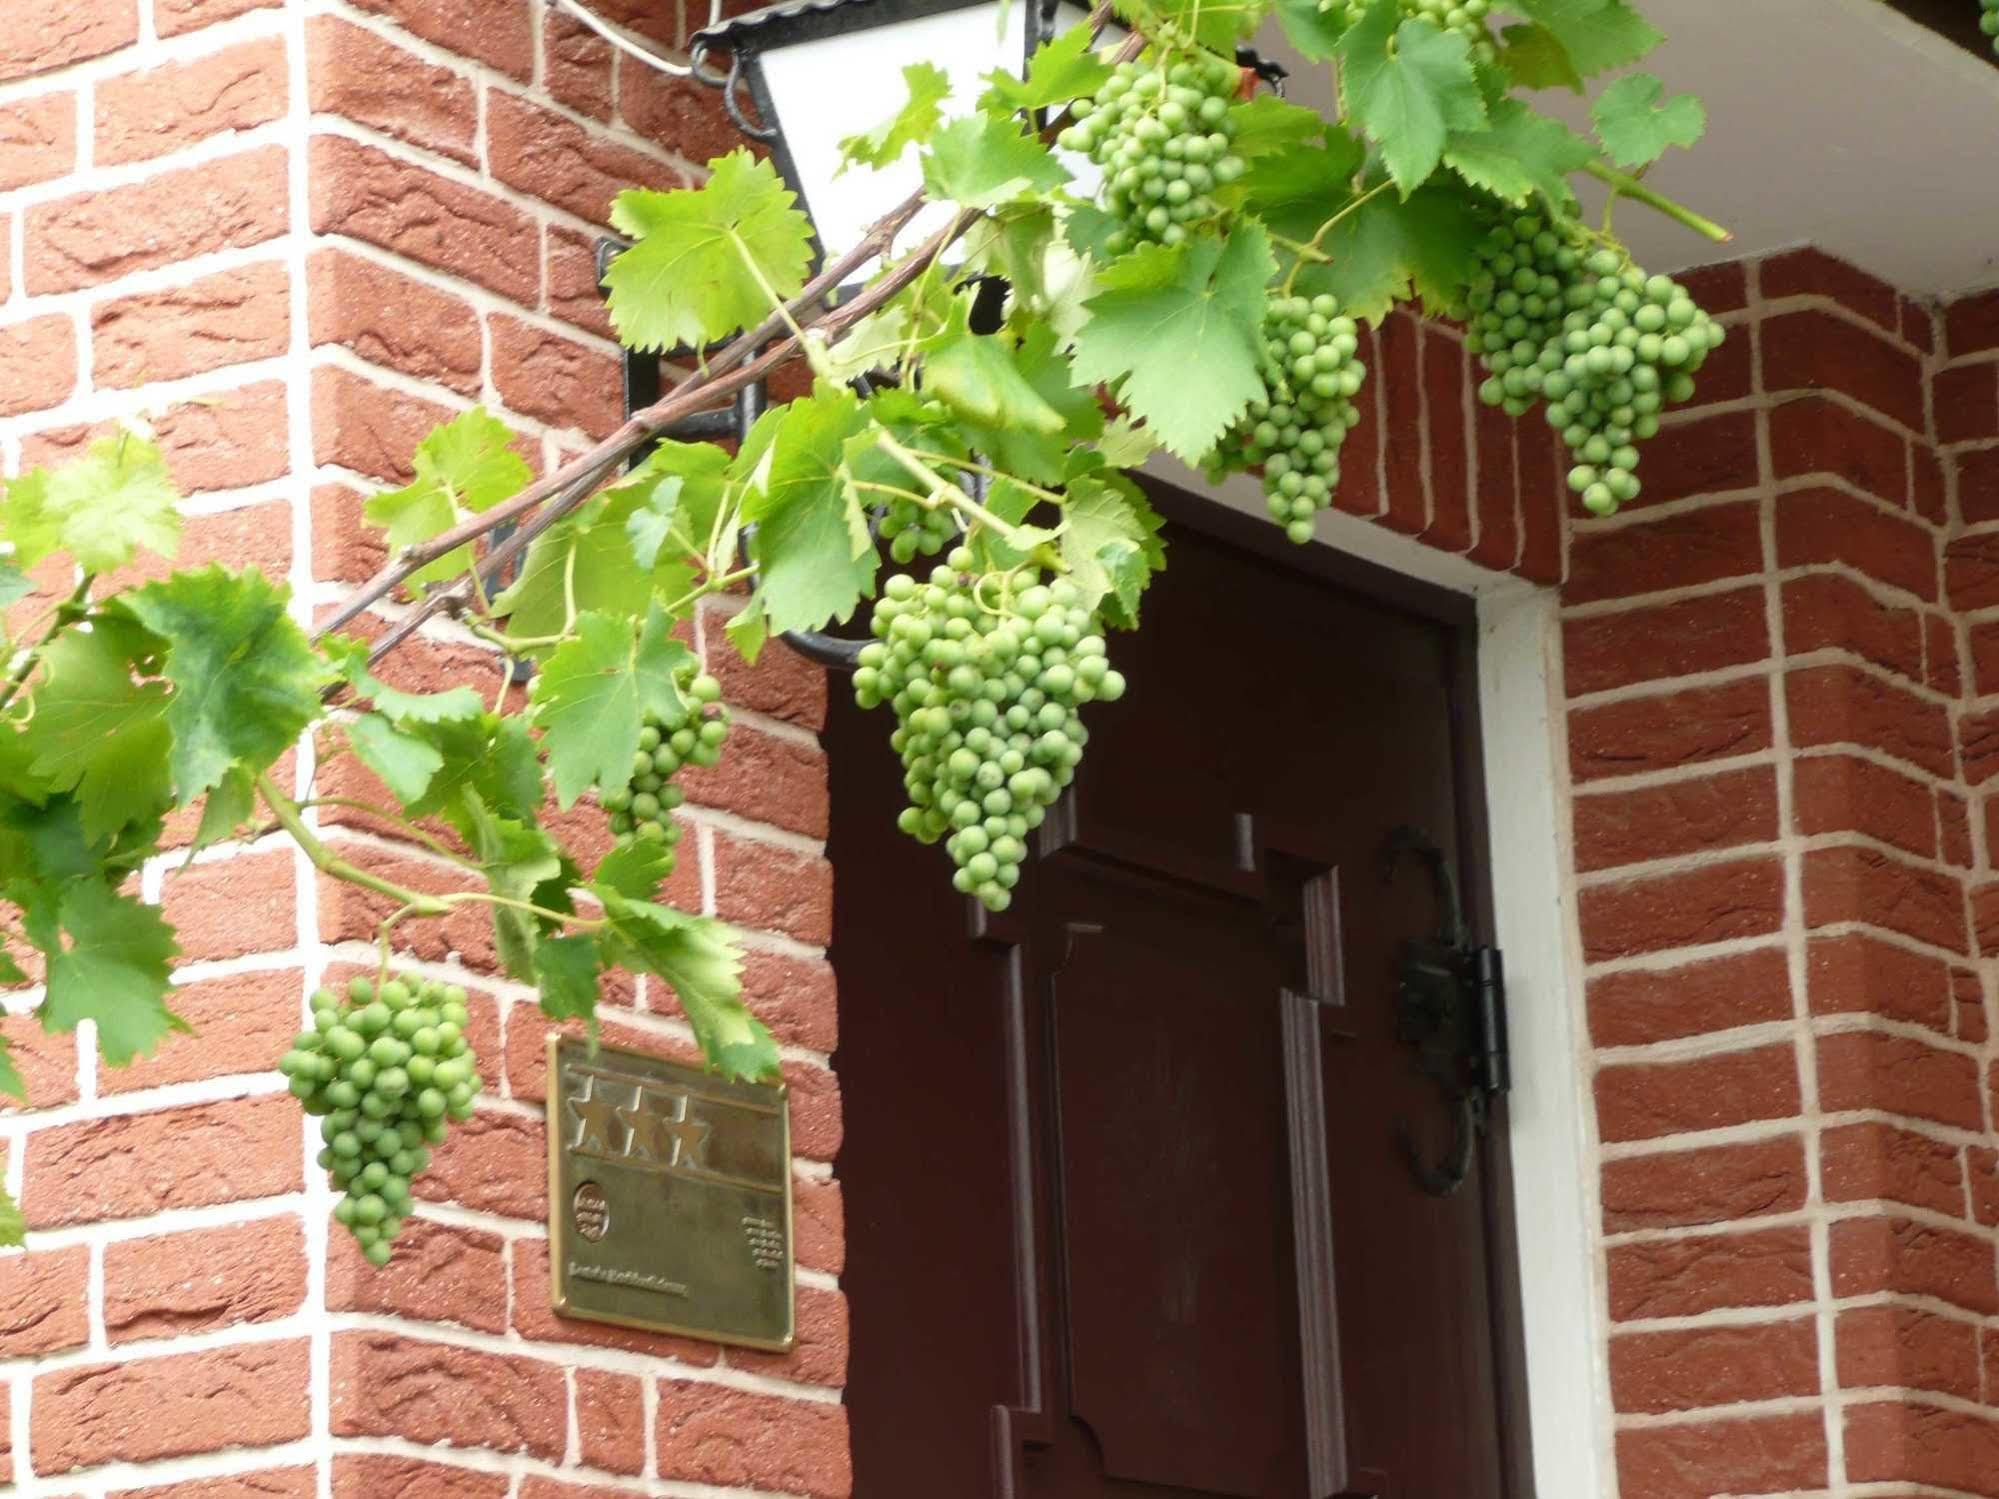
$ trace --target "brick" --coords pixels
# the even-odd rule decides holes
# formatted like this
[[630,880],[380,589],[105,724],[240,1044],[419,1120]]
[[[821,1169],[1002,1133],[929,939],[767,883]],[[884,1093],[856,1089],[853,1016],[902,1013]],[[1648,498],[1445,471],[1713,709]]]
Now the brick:
[[1569,494],[1561,474],[1565,472],[1555,433],[1545,423],[1520,423],[1516,435],[1516,458],[1521,494],[1521,556],[1515,570],[1522,576],[1538,583],[1555,584],[1563,580],[1565,565],[1573,571],[1573,544],[1565,557]]
[[1918,443],[1912,446],[1911,503],[1915,513],[1932,525],[1941,528],[1950,523],[1951,516],[1942,457],[1925,444]]
[[51,1474],[114,1461],[151,1461],[244,1446],[268,1446],[305,1437],[310,1425],[307,1342],[303,1340],[254,1344],[120,1363],[90,1365],[37,1376],[33,1389],[32,1459],[36,1473]]
[[616,337],[598,277],[593,239],[556,224],[547,230],[546,302],[549,314],[608,339]]
[[1811,937],[1807,951],[1809,1005],[1814,1014],[1865,1012],[1946,1030],[1951,1015],[1950,970],[1941,960],[1907,950],[1862,932]]
[[1937,375],[1934,386],[1934,401],[1938,440],[1946,444],[1999,437],[1999,360],[1945,369]]
[[1924,679],[1924,632],[1922,615],[1913,608],[1884,602],[1856,581],[1832,573],[1787,580],[1781,594],[1785,651],[1796,656],[1824,650],[1843,650],[1916,683]]
[[1999,772],[1999,709],[1967,714],[1959,720],[1960,754],[1965,780],[1973,786],[1981,785]]
[[36,1251],[0,1259],[0,1357],[13,1358],[41,1355],[84,1345],[90,1337],[86,1305],[90,1250],[80,1245],[62,1249]]
[[300,1190],[303,1181],[297,1107],[287,1094],[281,1094],[70,1123],[34,1132],[28,1139],[23,1206],[31,1229],[150,1215],[166,1209],[212,1205]]
[[1929,615],[1925,624],[1925,680],[1932,689],[1951,697],[1957,697],[1964,688],[1958,634],[1950,617],[1941,615]]
[[1999,1226],[1999,1151],[1980,1147],[1971,1147],[1966,1152],[1966,1172],[1969,1182],[1973,1216],[1976,1221],[1988,1227]]
[[378,1314],[454,1324],[489,1333],[504,1333],[506,1326],[507,1279],[499,1235],[416,1218],[407,1219],[389,1265],[378,1269],[367,1262],[351,1235],[337,1226],[330,1228],[327,1273],[328,1310]]
[[1610,1340],[1609,1359],[1613,1405],[1618,1411],[1660,1413],[1753,1401],[1820,1394],[1816,1324],[1811,1318],[1795,1318],[1767,1324],[1619,1334]]
[[1425,411],[1424,448],[1428,459],[1432,517],[1421,538],[1428,544],[1449,553],[1469,550],[1473,535],[1465,408],[1467,376],[1465,351],[1458,340],[1435,325],[1426,324],[1422,332],[1422,378]]
[[[613,72],[617,55],[607,42],[574,17],[553,9],[545,15],[543,39],[544,71],[543,87],[556,103],[598,120],[609,120],[613,111]],[[627,77],[644,74],[665,78],[665,74],[640,63],[629,70]]]
[[1953,607],[1965,611],[1989,608],[1999,603],[1999,535],[1985,533],[1952,538],[1944,546],[1944,564],[1947,595]]
[[[817,1181],[801,1178],[794,1181],[794,1245],[799,1265],[837,1276],[844,1271],[846,1261],[846,1235],[842,1189],[837,1181]],[[1999,1186],[1995,1186],[1995,1204],[1999,1204]]]
[[94,88],[96,163],[114,164],[156,157],[226,131],[248,129],[283,116],[287,101],[285,43],[274,38],[227,47],[185,62],[171,63],[106,79]]
[[690,79],[669,75],[625,57],[619,60],[618,105],[621,118],[639,134],[692,162],[706,162],[747,144],[722,105],[720,92]]
[[97,1077],[99,1093],[109,1095],[205,1078],[267,1071],[300,1027],[302,975],[294,969],[240,973],[186,984],[173,991],[168,1005],[194,1028],[198,1040],[169,1040],[152,1057],[135,1059],[128,1067],[116,1068],[100,1065]]
[[1974,935],[1980,956],[1990,956],[1999,952],[1999,884],[1983,884],[1972,890],[1972,913]]
[[732,729],[722,761],[712,768],[690,767],[679,779],[692,802],[823,840],[828,831],[829,805],[826,758],[818,746],[767,733],[752,725],[740,724]]
[[283,354],[290,343],[289,277],[282,263],[270,262],[201,278],[161,291],[99,303],[92,313],[94,380],[99,387],[128,387]]
[[1573,697],[1641,682],[1691,675],[1749,664],[1767,657],[1770,649],[1764,589],[1753,587],[1656,606],[1568,619],[1563,626],[1563,661],[1567,691]]
[[112,1242],[104,1250],[104,1317],[107,1336],[113,1344],[143,1339],[174,1337],[245,1323],[263,1322],[289,1316],[301,1309],[306,1293],[306,1250],[302,1225],[290,1215],[226,1226]]
[[1896,506],[1910,503],[1908,439],[1891,427],[1853,411],[1823,396],[1799,398],[1774,408],[1769,415],[1775,475],[1779,480],[1812,475],[1834,476]]
[[1775,858],[1755,858],[1705,865],[1691,870],[1588,887],[1580,895],[1579,908],[1585,957],[1592,963],[1641,953],[1753,936],[1779,929],[1783,912],[1782,867]]
[[1933,857],[1937,851],[1935,806],[1930,788],[1886,767],[1850,756],[1834,754],[1805,756],[1794,763],[1794,811],[1797,830],[1808,835],[1860,832],[1920,856]]
[[347,235],[481,285],[521,303],[532,304],[539,296],[541,250],[538,231],[532,219],[506,200],[447,179],[374,148],[339,137],[319,136],[310,145],[311,224],[315,233]]
[[1770,300],[1791,296],[1822,295],[1892,332],[1899,326],[1899,299],[1892,287],[1847,262],[1814,248],[1807,247],[1768,258],[1758,266],[1761,295]]
[[743,995],[745,1002],[780,1041],[826,1053],[836,1050],[838,1040],[838,1017],[835,975],[830,963],[750,947],[745,953]]
[[119,1499],[312,1499],[317,1492],[316,1475],[310,1466],[279,1469],[266,1469],[226,1477],[214,1476],[164,1486],[119,1490]]
[[435,380],[469,397],[480,393],[483,341],[478,313],[466,300],[345,250],[329,248],[316,251],[308,261],[310,339],[314,346],[341,344],[365,360],[422,380]]
[[623,422],[624,412],[619,355],[511,316],[495,315],[488,320],[492,346],[492,380],[509,409],[558,428],[575,428],[594,440],[607,436]]
[[1883,1292],[1933,1297],[1987,1316],[1999,1311],[1999,1283],[1995,1283],[1994,1252],[1990,1240],[1902,1218],[1865,1217],[1838,1221],[1831,1226],[1829,1238],[1834,1295],[1845,1297],[1867,1296]]
[[1901,1480],[1943,1486],[1957,1491],[1987,1494],[1999,1492],[1999,1423],[1987,1417],[1905,1401],[1850,1406],[1844,1414],[1848,1477],[1857,1482]]
[[533,13],[528,0],[357,0],[360,8],[387,17],[414,34],[446,50],[483,61],[525,83],[532,75],[534,46]]
[[560,1316],[550,1307],[550,1267],[546,1239],[520,1239],[514,1243],[512,1308],[515,1333],[530,1342],[617,1349],[698,1368],[716,1364],[719,1350],[712,1343]]
[[[817,731],[825,725],[828,673],[779,642],[773,642],[751,667],[730,648],[710,649],[704,663],[723,685],[726,701]],[[713,642],[736,606],[733,601],[716,601],[704,617],[703,626],[705,637]]]
[[1699,372],[1696,390],[1685,406],[1690,410],[1741,402],[1755,394],[1756,349],[1760,333],[1746,320],[1739,319],[1725,324],[1726,340],[1719,348],[1710,351]]
[[1887,1386],[1935,1391],[1973,1400],[1979,1399],[1978,1329],[1970,1324],[1912,1307],[1887,1305],[1849,1308],[1838,1313],[1835,1330],[1838,1377],[1843,1389]]
[[1787,957],[1781,948],[1766,948],[1665,969],[1635,969],[1600,975],[1588,981],[1587,996],[1591,1038],[1599,1046],[1638,1045],[1790,1018],[1793,1012]]
[[335,1436],[392,1436],[423,1444],[442,1442],[559,1461],[565,1451],[568,1403],[565,1376],[558,1365],[401,1337],[391,1333],[359,1332],[335,1334],[332,1347],[332,1431]]
[[1422,433],[1423,401],[1419,360],[1419,331],[1417,321],[1405,312],[1386,317],[1378,331],[1381,347],[1374,381],[1381,385],[1385,434],[1397,434],[1403,439],[1383,444],[1385,510],[1379,520],[1388,528],[1409,535],[1419,535],[1429,523],[1428,505],[1423,476],[1421,441],[1411,441]]
[[289,467],[289,456],[285,383],[272,379],[171,407],[154,422],[156,438],[175,482],[188,494],[237,488],[284,476]]
[[1625,792],[1610,792],[1578,796],[1574,803],[1574,843],[1577,869],[1587,871],[1775,840],[1778,830],[1776,775],[1766,766]]
[[204,254],[265,243],[286,231],[288,191],[285,149],[273,145],[185,168],[166,171],[134,184],[85,193],[28,208],[24,225],[27,288],[36,293],[72,290]]
[[1759,504],[1748,502],[1725,505],[1578,534],[1572,548],[1570,577],[1562,593],[1565,604],[1624,598],[1755,574],[1765,567]]
[[838,1079],[829,1068],[806,1062],[790,1062],[783,1066],[783,1077],[789,1087],[794,1153],[803,1159],[830,1162],[837,1156],[843,1135],[843,1120]]
[[1635,509],[1701,496],[1711,496],[1758,487],[1762,479],[1755,412],[1739,411],[1679,418],[1670,421],[1645,448],[1642,495],[1631,508]]
[[1477,540],[1469,555],[1479,565],[1502,571],[1512,568],[1519,556],[1518,482],[1514,423],[1503,411],[1476,403],[1473,450],[1475,467],[1474,501],[1477,518]]
[[1930,307],[1906,296],[1900,299],[1900,332],[1904,340],[1922,353],[1928,354],[1936,352],[1936,318]]
[[1872,848],[1837,847],[1807,851],[1804,860],[1803,881],[1806,925],[1813,927],[1849,922],[1867,923],[1957,952],[1969,950],[1961,886],[1955,879],[1910,865]]
[[[25,1100],[0,1095],[0,1116],[18,1114],[25,1111],[54,1108],[75,1101],[78,1096],[78,1054],[74,1033],[48,1033],[26,1016],[13,1019],[6,1033],[9,1056],[23,1080]],[[33,970],[30,978],[39,978],[39,970]],[[103,1072],[109,1069],[100,1068],[100,1088]]]
[[1765,388],[1774,393],[1829,388],[1843,393],[1918,433],[1926,426],[1923,370],[1916,357],[1898,344],[1833,313],[1814,309],[1787,313],[1765,319],[1761,327]]
[[718,829],[714,839],[715,907],[724,920],[790,936],[811,945],[824,946],[831,938],[832,869],[825,857],[748,839]]
[[78,382],[75,322],[67,315],[51,314],[23,320],[0,328],[0,418],[56,407],[69,399]]
[[1959,453],[1952,461],[1958,476],[1958,502],[1961,515],[1966,525],[1982,525],[1999,519],[1999,445]]
[[1949,778],[1954,770],[1950,721],[1946,708],[1907,691],[1875,673],[1845,665],[1793,669],[1786,674],[1785,687],[1793,742],[1799,745],[1856,744],[1881,751],[1939,777]]
[[472,1209],[528,1220],[545,1220],[547,1211],[545,1130],[540,1122],[507,1112],[480,1109],[468,1122],[455,1126],[445,1144],[436,1149],[430,1169],[414,1180],[413,1191],[422,1200],[452,1202]]
[[658,1475],[720,1487],[743,1486],[807,1495],[817,1499],[842,1499],[853,1491],[845,1408],[835,1405],[787,1401],[771,1396],[708,1385],[662,1381],[658,1417]]
[[[1383,506],[1381,464],[1383,428],[1381,380],[1368,380],[1354,401],[1358,419],[1342,448],[1342,481],[1333,491],[1333,506],[1350,514],[1371,518],[1380,514]],[[1359,332],[1358,357],[1368,370],[1380,369],[1379,334],[1364,325]]]
[[1777,1139],[1687,1151],[1620,1158],[1604,1163],[1601,1188],[1606,1232],[1705,1224],[1793,1211],[1805,1205],[1808,1185],[1802,1138],[1788,1134]]
[[323,366],[313,370],[311,390],[315,460],[323,464],[336,464],[385,481],[406,482],[413,473],[412,458],[417,445],[436,427],[453,418],[453,409],[370,381],[341,368]]
[[[186,517],[177,556],[170,559],[142,551],[129,566],[106,575],[110,587],[136,586],[169,576],[173,571],[217,562],[235,568],[257,567],[270,578],[281,581],[287,577],[290,563],[291,507],[284,499]],[[184,811],[171,814],[162,835],[163,846],[182,847],[191,842],[196,823]]]
[[192,865],[175,872],[166,882],[162,898],[162,912],[179,935],[184,957],[191,960],[230,958],[252,953],[290,950],[297,938],[293,888],[293,856],[287,848]]
[[383,1455],[340,1453],[333,1456],[332,1499],[379,1499],[392,1494],[398,1499],[505,1499],[513,1480],[507,1475]]
[[0,107],[0,192],[65,176],[74,169],[76,154],[76,96],[70,92],[28,97]]
[[1776,501],[1777,563],[1784,568],[1838,562],[1932,602],[1938,597],[1937,546],[1931,534],[1918,524],[1888,512],[1878,504],[1838,490],[1814,487],[1787,492]]
[[1569,713],[1569,743],[1573,776],[1579,783],[1609,776],[1640,774],[1754,753],[1771,747],[1770,689],[1764,678],[1755,679],[1644,697]]
[[429,62],[380,35],[334,16],[315,16],[308,22],[307,41],[311,107],[315,113],[335,115],[360,123],[389,136],[469,164],[476,164],[477,94],[472,82],[451,68]]
[[607,223],[612,199],[631,186],[667,189],[689,185],[683,175],[669,164],[593,132],[563,116],[508,94],[493,92],[488,94],[487,131],[489,169],[500,182],[593,222]]
[[138,8],[136,0],[68,0],[59,11],[38,0],[0,0],[0,80],[19,78],[107,54],[134,43],[138,34]]
[[1983,1111],[1976,1063],[1969,1056],[1937,1048],[1911,1037],[1864,1031],[1822,1036],[1817,1043],[1820,1103],[1827,1111],[1868,1110],[1931,1120],[1970,1129],[1983,1128]]
[[621,1474],[641,1474],[645,1466],[645,1418],[643,1383],[635,1376],[589,1369],[577,1369],[575,1377],[575,1407],[581,1460],[586,1466]]
[[1969,354],[1999,348],[1999,289],[1958,298],[1944,309],[1945,333],[1949,355],[1954,359]]
[[1657,1426],[1618,1431],[1616,1441],[1619,1499],[1707,1499],[1718,1494],[1746,1494],[1823,1488],[1828,1473],[1823,1419],[1816,1411],[1743,1420]]
[[1710,315],[1717,316],[1745,309],[1750,304],[1745,265],[1740,261],[1726,261],[1678,272],[1674,278]]
[[1795,1054],[1788,1043],[1675,1062],[1604,1065],[1598,1071],[1594,1086],[1601,1138],[1624,1142],[1788,1117],[1799,1112],[1800,1096]]

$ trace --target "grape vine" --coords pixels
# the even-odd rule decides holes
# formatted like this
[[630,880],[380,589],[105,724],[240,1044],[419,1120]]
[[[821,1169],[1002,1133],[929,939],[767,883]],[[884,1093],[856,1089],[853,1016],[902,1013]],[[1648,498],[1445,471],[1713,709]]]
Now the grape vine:
[[1981,6],[1980,27],[1984,34],[1991,39],[1995,53],[1999,53],[1999,0],[1978,0]]
[[[944,848],[955,889],[997,911],[1031,888],[1031,835],[1081,767],[1093,717],[1124,694],[1110,632],[1139,628],[1143,595],[1167,559],[1159,517],[1126,473],[1158,452],[1218,476],[1253,471],[1284,534],[1303,543],[1338,490],[1341,448],[1365,388],[1361,326],[1406,314],[1470,319],[1491,399],[1521,417],[1539,405],[1572,449],[1582,504],[1601,511],[1638,493],[1638,450],[1722,334],[1674,282],[1638,270],[1609,228],[1585,226],[1571,182],[1583,176],[1712,240],[1726,233],[1640,180],[1653,162],[1703,133],[1702,106],[1632,68],[1661,38],[1631,4],[1510,0],[1503,30],[1483,0],[1117,1],[1118,40],[1078,25],[956,100],[940,68],[912,65],[906,105],[841,148],[860,170],[914,160],[922,187],[815,270],[812,229],[772,165],[741,149],[714,159],[701,186],[620,194],[612,222],[630,243],[606,276],[613,324],[632,350],[708,352],[665,396],[573,460],[535,478],[501,418],[477,407],[438,427],[411,455],[412,481],[366,502],[388,562],[324,611],[252,568],[141,566],[175,554],[181,511],[162,453],[140,426],[5,483],[0,506],[0,979],[14,1016],[62,1032],[89,1021],[108,1065],[151,1053],[174,1034],[175,932],[134,889],[213,845],[287,838],[316,871],[384,903],[372,979],[301,1000],[307,1026],[277,1064],[323,1127],[338,1216],[377,1264],[388,1258],[428,1151],[478,1104],[460,994],[426,976],[389,977],[408,926],[482,914],[502,977],[533,989],[550,1020],[590,1023],[612,971],[645,977],[654,1008],[675,1007],[709,1066],[735,1079],[773,1075],[778,1045],[743,1000],[737,935],[664,899],[687,799],[681,776],[730,752],[722,652],[755,664],[773,636],[869,617],[856,699],[889,708],[909,799],[901,827]],[[1260,90],[1233,52],[1267,18],[1339,85],[1333,118]],[[788,365],[811,372],[810,391],[765,413],[736,449],[670,440],[672,429]],[[491,675],[422,691],[402,669],[404,642],[442,629],[490,649]],[[1594,87],[1588,136],[1534,107],[1537,90]],[[438,877],[415,888],[349,822],[415,849]],[[608,852],[564,842],[579,803],[610,821]],[[0,1031],[0,1089],[23,1092]]]

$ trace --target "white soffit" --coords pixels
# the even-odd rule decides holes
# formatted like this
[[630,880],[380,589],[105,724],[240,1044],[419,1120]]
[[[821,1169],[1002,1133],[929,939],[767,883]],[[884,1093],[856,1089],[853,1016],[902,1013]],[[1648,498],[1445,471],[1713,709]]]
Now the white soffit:
[[[1648,183],[1734,229],[1733,243],[1718,248],[1633,203],[1620,204],[1615,227],[1649,268],[1669,271],[1808,243],[1819,246],[1914,294],[1951,294],[1999,284],[1999,70],[1874,0],[1643,0],[1642,8],[1669,38],[1642,66],[1664,78],[1670,90],[1698,92],[1710,110],[1710,134],[1693,152],[1675,150],[1647,176]],[[1331,92],[1327,70],[1296,59],[1273,33],[1257,43],[1293,68],[1291,96],[1324,108]],[[1543,107],[1581,124],[1585,114],[1571,95],[1553,91],[1539,97]],[[1585,194],[1592,215],[1600,209],[1601,194]]]

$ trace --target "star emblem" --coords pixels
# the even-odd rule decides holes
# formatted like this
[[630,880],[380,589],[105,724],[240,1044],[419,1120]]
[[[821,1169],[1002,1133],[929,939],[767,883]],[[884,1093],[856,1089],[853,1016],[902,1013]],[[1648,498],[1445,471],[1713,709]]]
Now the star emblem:
[[642,1091],[632,1107],[617,1110],[619,1116],[631,1129],[631,1152],[641,1159],[668,1168],[700,1165],[700,1155],[711,1127],[708,1123],[689,1117],[690,1098],[684,1093],[670,1096]]
[[617,1117],[623,1113],[610,1099],[599,1096],[595,1076],[585,1076],[581,1093],[570,1097],[567,1102],[577,1127],[570,1147],[579,1152],[614,1156],[624,1153],[613,1137],[617,1127]]

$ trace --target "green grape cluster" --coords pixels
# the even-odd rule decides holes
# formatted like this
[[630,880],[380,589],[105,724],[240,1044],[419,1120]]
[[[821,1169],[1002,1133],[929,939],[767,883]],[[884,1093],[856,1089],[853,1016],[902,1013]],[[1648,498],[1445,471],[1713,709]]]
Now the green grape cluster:
[[352,979],[344,997],[324,987],[312,995],[313,1028],[300,1033],[278,1064],[307,1113],[322,1117],[320,1165],[345,1194],[334,1208],[334,1219],[350,1229],[371,1264],[385,1265],[412,1205],[410,1181],[429,1164],[429,1148],[445,1140],[449,1123],[469,1120],[482,1083],[463,1031],[468,1021],[464,989],[406,975],[377,985],[366,976]]
[[1528,215],[1495,227],[1479,250],[1480,269],[1470,288],[1473,347],[1490,376],[1480,387],[1481,400],[1520,416],[1538,399],[1575,461],[1568,480],[1592,514],[1608,515],[1640,494],[1638,445],[1657,434],[1663,409],[1693,396],[1695,375],[1726,334],[1670,276],[1648,275],[1615,248],[1591,245],[1581,230]]
[[1315,515],[1329,504],[1340,477],[1339,454],[1347,435],[1360,419],[1354,400],[1367,376],[1366,366],[1358,359],[1358,324],[1343,314],[1337,297],[1324,293],[1314,297],[1291,296],[1272,299],[1263,325],[1263,378],[1268,398],[1253,401],[1228,440],[1223,468],[1260,466],[1270,513],[1296,544],[1311,540]]
[[1104,169],[1103,205],[1122,225],[1105,242],[1107,252],[1116,256],[1147,242],[1178,244],[1192,227],[1216,216],[1220,209],[1210,192],[1239,178],[1245,163],[1231,151],[1236,126],[1230,107],[1241,77],[1236,65],[1214,56],[1170,63],[1147,61],[1119,63],[1094,100],[1078,100],[1071,109],[1075,121],[1058,134],[1059,146],[1086,154]]
[[[1457,33],[1465,38],[1476,61],[1488,64],[1497,63],[1498,47],[1486,21],[1493,8],[1492,0],[1400,0],[1404,19],[1424,19],[1442,30]],[[1368,0],[1320,0],[1319,9],[1343,27],[1357,24],[1369,6]]]
[[952,543],[959,533],[960,525],[953,511],[946,505],[926,506],[910,499],[892,498],[885,506],[878,529],[879,538],[888,543],[891,557],[898,565],[909,565],[918,555],[934,556]]
[[955,865],[954,886],[996,912],[1009,906],[1031,834],[1074,775],[1089,736],[1077,709],[1092,700],[1114,701],[1126,692],[1125,678],[1109,665],[1104,637],[1074,586],[1063,578],[1007,592],[998,578],[973,576],[974,554],[960,545],[924,584],[904,573],[889,577],[872,616],[875,640],[863,648],[854,677],[856,700],[863,709],[889,703],[899,722],[890,742],[901,758],[909,800],[897,826],[927,844],[943,839]]
[[681,829],[671,814],[685,802],[684,792],[672,780],[686,764],[707,767],[718,764],[731,722],[728,710],[721,702],[721,683],[689,663],[678,682],[687,710],[670,721],[648,715],[641,729],[630,780],[622,787],[601,792],[600,801],[620,842],[651,839],[669,851],[668,873],[672,868],[672,851],[681,839]]
[[1980,18],[1980,26],[1985,35],[1992,39],[1995,52],[1999,52],[1999,0],[1980,0],[1983,12]]

